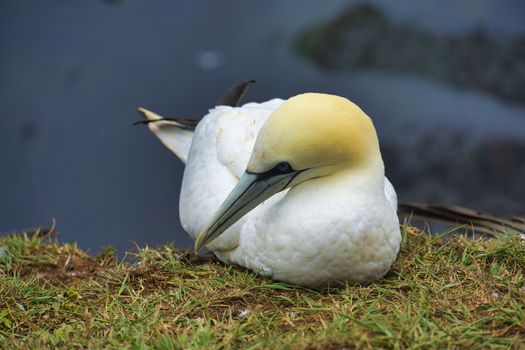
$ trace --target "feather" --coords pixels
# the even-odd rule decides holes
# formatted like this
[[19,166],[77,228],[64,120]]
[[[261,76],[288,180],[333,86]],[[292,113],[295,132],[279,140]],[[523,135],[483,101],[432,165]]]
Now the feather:
[[243,97],[247,90],[250,84],[257,82],[253,80],[248,80],[240,83],[236,85],[227,91],[223,96],[217,105],[223,105],[235,107],[238,106]]
[[409,216],[422,220],[427,220],[452,225],[466,225],[468,229],[476,233],[480,233],[496,237],[500,235],[509,233],[514,234],[521,234],[525,232],[525,222],[524,218],[518,216],[511,218],[500,217],[487,213],[459,206],[449,206],[436,204],[422,203],[399,203],[398,212],[401,218]]

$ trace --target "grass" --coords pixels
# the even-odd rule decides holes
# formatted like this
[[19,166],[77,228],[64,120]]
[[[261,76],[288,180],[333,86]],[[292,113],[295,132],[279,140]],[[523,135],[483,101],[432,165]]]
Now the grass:
[[260,277],[240,268],[222,265],[209,258],[200,258],[170,246],[140,249],[117,263],[110,248],[98,256],[90,256],[72,244],[59,244],[56,240],[36,234],[9,235],[0,238],[0,348],[59,348],[198,349],[230,348],[269,349],[442,348],[525,348],[525,243],[518,238],[508,237],[499,241],[469,240],[463,237],[450,235],[446,238],[431,236],[410,226],[403,226],[404,241],[398,259],[386,278],[367,286],[354,286],[319,291],[296,287]]

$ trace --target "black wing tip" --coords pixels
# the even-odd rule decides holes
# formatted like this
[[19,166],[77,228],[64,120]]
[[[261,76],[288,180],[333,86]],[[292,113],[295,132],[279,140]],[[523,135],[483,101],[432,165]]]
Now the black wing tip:
[[237,107],[242,99],[248,88],[250,84],[256,83],[256,79],[249,79],[237,84],[228,90],[223,96],[218,104],[220,105],[224,105],[233,107]]
[[136,121],[131,124],[131,126],[144,125],[146,125],[156,120],[138,120],[140,121]]
[[146,120],[142,120],[136,121],[131,124],[131,126],[144,125],[146,125],[153,121],[148,119],[147,118],[145,109],[141,107],[137,107],[139,108],[136,108],[136,112],[137,112],[145,118]]

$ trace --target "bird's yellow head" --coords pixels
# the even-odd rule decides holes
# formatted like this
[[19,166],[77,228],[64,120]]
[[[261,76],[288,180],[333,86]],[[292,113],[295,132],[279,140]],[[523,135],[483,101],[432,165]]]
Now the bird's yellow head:
[[357,106],[347,99],[333,95],[316,93],[306,93],[288,99],[271,115],[259,131],[252,154],[245,173],[217,211],[210,224],[199,233],[196,244],[196,250],[215,239],[244,215],[262,202],[276,193],[310,179],[329,175],[345,170],[360,170],[380,172],[382,177],[383,168],[376,131],[370,118]]
[[341,168],[355,168],[367,165],[369,161],[377,159],[379,155],[379,147],[376,132],[371,119],[356,105],[345,98],[333,95],[317,93],[305,93],[291,98],[282,104],[268,119],[259,132],[247,169],[251,173],[261,173],[269,170],[284,162],[288,163],[293,170],[320,169],[336,171]]

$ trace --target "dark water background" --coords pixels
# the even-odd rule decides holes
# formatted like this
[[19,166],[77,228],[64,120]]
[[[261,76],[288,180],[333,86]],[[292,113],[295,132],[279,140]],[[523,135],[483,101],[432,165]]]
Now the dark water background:
[[[389,174],[402,201],[433,201],[463,205],[504,214],[525,214],[525,100],[505,99],[489,90],[457,85],[423,74],[384,68],[326,69],[296,52],[297,37],[321,23],[328,23],[357,2],[308,0],[250,2],[244,1],[146,1],[2,0],[0,10],[0,233],[38,226],[49,226],[54,216],[62,241],[77,241],[81,247],[97,253],[103,245],[113,245],[121,251],[131,248],[132,242],[153,246],[173,240],[181,247],[190,244],[178,221],[178,198],[183,167],[145,128],[130,126],[139,116],[133,111],[140,105],[165,115],[200,119],[228,87],[248,78],[258,79],[244,100],[262,101],[276,96],[284,98],[305,91],[329,92],[349,97],[373,117],[379,133]],[[369,1],[394,23],[407,23],[435,36],[465,35],[481,27],[494,41],[525,36],[525,3],[521,1],[415,1]],[[490,78],[499,83],[505,78],[505,70]],[[518,51],[517,63],[524,63]]]

